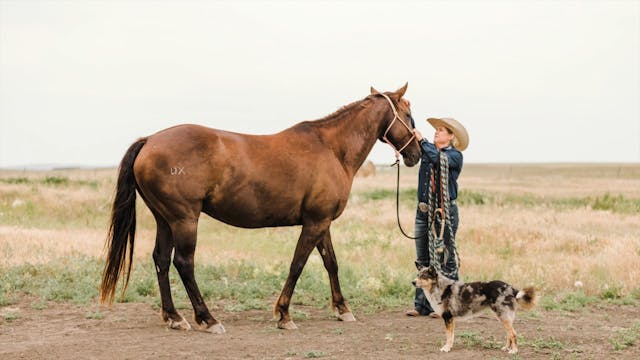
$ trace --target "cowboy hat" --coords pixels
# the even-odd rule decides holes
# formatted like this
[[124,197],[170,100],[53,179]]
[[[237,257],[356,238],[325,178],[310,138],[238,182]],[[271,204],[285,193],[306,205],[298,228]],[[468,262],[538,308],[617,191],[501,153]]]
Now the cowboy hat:
[[465,128],[461,123],[456,120],[452,118],[428,118],[427,120],[434,128],[438,128],[439,126],[443,126],[452,131],[455,137],[453,140],[453,144],[455,148],[461,151],[465,150],[467,148],[469,141],[469,137],[467,132]]

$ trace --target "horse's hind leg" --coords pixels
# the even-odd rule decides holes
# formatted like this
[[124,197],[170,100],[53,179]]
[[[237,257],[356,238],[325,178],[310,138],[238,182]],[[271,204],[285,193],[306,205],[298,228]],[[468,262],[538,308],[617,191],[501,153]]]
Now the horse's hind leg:
[[176,310],[173,303],[171,294],[169,278],[169,270],[171,263],[171,253],[173,249],[173,240],[171,230],[165,220],[156,214],[157,230],[155,247],[153,253],[153,257],[156,269],[161,298],[162,306],[161,314],[164,321],[168,323],[169,327],[175,329],[188,330],[192,327],[189,324]]
[[197,235],[197,229],[198,219],[177,221],[171,225],[173,232],[175,243],[175,252],[173,262],[179,273],[193,307],[195,320],[204,330],[214,333],[224,333],[225,329],[210,313],[201,295],[195,279],[194,268],[194,257]]
[[339,320],[346,321],[354,321],[356,320],[349,308],[341,292],[338,275],[338,266],[331,240],[330,231],[327,231],[321,242],[317,246],[317,248],[320,253],[329,276],[330,284],[332,295],[332,306]]

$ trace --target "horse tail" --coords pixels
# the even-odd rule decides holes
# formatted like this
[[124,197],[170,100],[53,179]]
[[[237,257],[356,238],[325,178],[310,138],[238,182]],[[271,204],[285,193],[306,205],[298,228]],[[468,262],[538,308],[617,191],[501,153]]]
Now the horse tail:
[[[128,285],[132,265],[136,224],[136,182],[133,170],[133,166],[137,156],[148,139],[142,138],[132,144],[126,152],[119,166],[115,197],[112,207],[110,225],[105,246],[107,253],[106,263],[103,271],[101,289],[101,303],[113,302],[119,277],[126,265],[126,278],[122,292],[123,297]],[[128,265],[126,259],[128,251]]]
[[525,310],[528,310],[536,306],[538,298],[538,296],[535,291],[534,287],[528,287],[524,289],[517,292],[516,297],[517,302],[520,307]]

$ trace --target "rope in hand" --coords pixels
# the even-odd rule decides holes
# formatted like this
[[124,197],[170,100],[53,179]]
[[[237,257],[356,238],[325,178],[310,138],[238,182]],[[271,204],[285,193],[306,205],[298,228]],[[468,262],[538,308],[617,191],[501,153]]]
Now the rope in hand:
[[[440,192],[438,193],[435,186],[435,175],[436,170],[433,166],[430,171],[431,184],[428,199],[427,222],[431,231],[428,232],[428,243],[430,263],[445,276],[453,279],[457,278],[457,270],[460,265],[460,261],[455,244],[454,234],[451,223],[450,212],[450,197],[448,189],[448,182],[449,172],[448,157],[443,152],[439,152],[438,155],[440,175]],[[456,266],[452,269],[445,269],[445,264],[451,256],[454,256],[454,261],[456,261]],[[436,218],[438,214],[440,217],[440,233],[436,232]],[[449,240],[447,244],[444,242],[444,231],[447,231]],[[440,207],[436,209],[436,202],[440,201]],[[438,194],[440,199],[435,199]]]
[[[435,197],[436,193],[434,179],[435,167],[432,167],[430,171],[431,184],[428,196],[427,213],[427,224],[431,231],[428,231],[429,257],[435,260],[431,263],[444,275],[451,278],[457,275],[457,269],[460,265],[460,260],[459,255],[455,246],[454,235],[449,215],[450,199],[448,189],[448,158],[445,153],[439,152],[440,178],[440,201],[442,206],[436,209],[435,206],[436,201]],[[406,233],[402,227],[399,215],[399,192],[400,170],[399,159],[396,159],[395,163],[390,166],[397,166],[396,207],[397,223],[400,230],[405,237],[415,240],[419,236],[411,236]],[[453,251],[457,267],[452,271],[448,271],[442,266],[449,258]],[[436,234],[435,225],[435,216],[440,214],[440,232]],[[450,242],[449,244],[444,244],[444,231],[448,231]]]

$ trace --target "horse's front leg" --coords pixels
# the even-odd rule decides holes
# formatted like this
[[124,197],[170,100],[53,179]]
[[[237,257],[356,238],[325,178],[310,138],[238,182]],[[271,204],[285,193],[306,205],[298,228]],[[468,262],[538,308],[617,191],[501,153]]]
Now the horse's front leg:
[[334,250],[332,246],[330,231],[327,230],[321,242],[317,244],[317,248],[321,255],[326,269],[328,273],[332,295],[332,307],[336,316],[342,321],[354,321],[356,320],[349,308],[341,292],[338,275],[338,266]]
[[275,305],[274,314],[279,317],[277,326],[281,329],[296,329],[297,327],[289,315],[289,306],[296,283],[307,261],[310,254],[315,246],[323,239],[329,228],[330,221],[310,223],[303,225],[301,234],[298,241],[290,267],[290,271],[279,297]]

